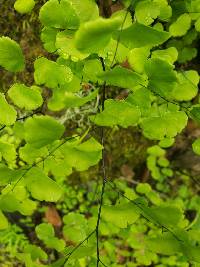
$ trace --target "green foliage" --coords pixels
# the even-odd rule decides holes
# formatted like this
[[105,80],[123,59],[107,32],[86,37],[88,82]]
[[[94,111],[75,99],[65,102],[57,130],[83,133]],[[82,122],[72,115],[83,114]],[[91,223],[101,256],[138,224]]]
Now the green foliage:
[[75,44],[76,48],[82,52],[87,53],[96,53],[106,47],[111,39],[112,33],[118,29],[121,23],[121,19],[117,17],[116,18],[108,19],[99,18],[93,21],[87,22],[86,22],[80,26],[80,27],[76,33],[75,38]]
[[33,0],[17,0],[14,5],[15,10],[20,13],[23,14],[25,14],[31,12],[35,5],[35,1]]
[[[0,95],[0,184],[1,188],[0,201],[0,242],[5,256],[8,254],[27,267],[58,266],[81,267],[102,265],[112,267],[129,266],[176,266],[187,267],[192,262],[199,263],[199,244],[200,240],[198,188],[192,183],[196,178],[187,173],[184,166],[176,168],[176,159],[173,158],[179,148],[179,139],[175,138],[187,127],[188,117],[200,124],[199,94],[198,90],[199,78],[197,62],[192,60],[197,56],[200,26],[199,16],[200,8],[198,0],[176,1],[159,0],[121,1],[110,6],[108,1],[80,0],[49,0],[45,2],[17,0],[12,8],[21,14],[30,13],[30,22],[38,19],[42,25],[40,38],[46,51],[33,51],[34,78],[35,86],[32,79],[26,81],[26,72],[17,74],[25,70],[25,59],[19,44],[8,37],[0,37],[0,67],[15,74],[10,79],[8,89],[6,85]],[[192,146],[193,152],[200,156],[200,140],[196,131]],[[119,131],[129,134],[137,144],[129,140],[125,134],[117,139]],[[36,2],[40,9],[37,15],[31,12]],[[23,31],[29,23],[23,21]],[[188,127],[186,133],[190,133],[193,126]],[[28,238],[20,232],[21,227]],[[22,40],[18,42],[26,48]],[[27,70],[33,68],[27,64]],[[0,258],[0,264],[5,261]],[[140,159],[142,153],[144,158]]]
[[159,10],[159,6],[154,2],[150,1],[146,0],[148,1],[142,1],[137,3],[135,10],[136,18],[139,23],[146,25],[150,25],[158,16],[160,12]]
[[127,204],[121,204],[113,206],[104,206],[103,209],[102,215],[104,219],[105,220],[112,223],[118,227],[122,228],[126,228],[129,224],[133,224],[139,217],[139,213],[138,212],[137,207],[130,203],[125,203]]
[[54,248],[58,251],[62,251],[64,249],[65,245],[65,244],[64,240],[56,238],[54,235],[55,235],[53,227],[51,224],[41,223],[43,224],[37,225],[35,230],[38,238],[44,242],[46,246],[50,248]]
[[137,106],[134,106],[124,101],[117,101],[109,99],[111,100],[105,100],[105,110],[98,114],[92,117],[91,118],[91,119],[95,124],[103,126],[111,126],[118,125],[124,127],[132,126],[136,125],[139,121],[140,117],[140,111]]
[[198,139],[200,138],[196,139],[192,145],[193,151],[198,155],[200,155],[200,139]]
[[160,96],[169,97],[171,92],[174,88],[176,84],[177,80],[176,73],[173,69],[173,66],[165,61],[157,58],[152,58],[147,61],[145,65],[145,70],[148,76],[149,81],[148,86],[149,89],[154,92]]
[[23,70],[25,66],[24,57],[22,53],[22,51],[19,45],[13,40],[8,37],[1,37],[0,40],[0,66],[4,67],[6,70],[14,72],[19,72]]
[[144,135],[150,139],[159,140],[166,138],[170,138],[174,137],[180,132],[183,130],[187,123],[187,117],[185,113],[181,111],[167,112],[163,111],[160,115],[158,111],[157,115],[156,113],[152,113],[152,115],[146,118],[142,121],[141,126],[143,130]]
[[39,87],[35,86],[33,86],[30,88],[26,86],[23,84],[15,84],[9,89],[8,94],[9,96],[12,100],[15,105],[22,109],[30,110],[34,110],[38,108],[42,105],[43,101],[43,99],[41,95],[41,91]]
[[75,11],[75,10],[69,1],[65,0],[57,1],[59,0],[51,0],[46,2],[40,10],[40,14],[39,16],[40,20],[44,26],[58,28],[65,29],[67,28],[72,29],[76,29],[79,25],[79,19]]
[[137,23],[133,23],[131,26],[121,31],[119,31],[114,35],[115,39],[119,38],[119,34],[120,36],[120,42],[130,49],[144,47],[142,46],[147,46],[151,47],[156,46],[163,43],[164,42],[170,37],[169,33],[163,31],[159,31],[151,27],[147,26]]
[[185,35],[189,29],[191,25],[191,20],[190,15],[186,13],[187,14],[182,14],[175,22],[171,24],[169,28],[169,32],[170,32],[172,36],[177,37]]
[[178,83],[174,89],[173,90],[173,98],[179,101],[187,101],[191,100],[197,95],[198,91],[199,76],[197,72],[193,70],[189,70],[191,71],[187,71],[179,73],[178,74]]
[[99,77],[109,85],[111,85],[123,88],[132,89],[139,85],[143,84],[145,80],[144,79],[144,78],[135,72],[132,72],[132,71],[122,67],[118,66],[113,69],[109,71],[103,72],[100,75],[99,73]]
[[40,148],[49,144],[50,144],[56,140],[60,139],[64,132],[64,126],[62,125],[57,121],[51,117],[47,116],[35,116],[32,118],[28,118],[25,123],[24,126],[26,132],[25,136],[26,142],[36,148]]
[[1,210],[0,213],[0,230],[8,228],[8,220],[7,219],[2,212]]
[[71,71],[69,67],[64,66],[57,63],[49,60],[43,57],[41,57],[36,60],[34,64],[35,69],[34,76],[35,82],[39,85],[45,85],[50,88],[55,88],[60,86],[65,85],[71,81],[73,76]]
[[4,125],[10,125],[14,124],[15,120],[16,122],[17,113],[15,109],[10,105],[7,102],[5,98],[5,95],[1,93],[0,96],[0,123]]
[[45,174],[41,169],[35,167],[28,171],[29,172],[25,174],[25,180],[28,191],[31,193],[32,197],[41,201],[45,201],[54,202],[58,201],[62,195],[62,188],[53,180],[46,175]]

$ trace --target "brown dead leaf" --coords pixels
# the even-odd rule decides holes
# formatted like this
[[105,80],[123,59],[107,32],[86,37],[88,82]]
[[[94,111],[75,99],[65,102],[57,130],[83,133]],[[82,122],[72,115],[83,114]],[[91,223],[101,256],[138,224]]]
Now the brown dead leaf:
[[45,217],[49,223],[53,225],[53,226],[60,227],[62,225],[62,221],[58,212],[54,206],[48,206],[48,207],[45,213]]
[[130,166],[126,164],[124,164],[124,166],[123,164],[121,168],[120,171],[121,169],[121,174],[126,178],[133,178],[134,174],[135,174]]

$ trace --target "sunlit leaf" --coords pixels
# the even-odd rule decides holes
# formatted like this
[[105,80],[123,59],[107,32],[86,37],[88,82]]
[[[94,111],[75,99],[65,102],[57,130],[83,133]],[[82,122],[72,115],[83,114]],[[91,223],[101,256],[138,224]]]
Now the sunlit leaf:
[[94,116],[91,116],[91,119],[95,124],[103,126],[112,126],[117,125],[121,126],[125,128],[129,126],[133,126],[137,124],[139,121],[141,115],[140,111],[137,106],[132,105],[124,101],[116,101],[111,99],[105,101],[105,110],[98,114]]
[[0,124],[6,125],[10,125],[14,124],[15,120],[16,122],[17,113],[15,109],[10,105],[7,102],[5,98],[4,94],[0,93]]
[[40,12],[39,16],[40,20],[44,26],[57,28],[66,29],[76,29],[79,25],[79,19],[70,1],[66,0],[60,0],[62,1],[54,0],[49,0],[44,4],[40,10]]
[[38,200],[43,201],[55,202],[59,200],[61,197],[63,192],[61,187],[53,180],[43,173],[42,170],[36,167],[34,167],[28,172],[27,172],[24,178],[29,192],[31,193],[32,197]]
[[15,10],[20,13],[23,14],[28,13],[33,9],[35,5],[35,1],[33,0],[17,0],[14,5]]
[[73,75],[70,69],[70,68],[67,67],[63,65],[59,65],[59,64],[53,61],[51,61],[43,57],[41,57],[36,60],[34,64],[35,69],[34,76],[35,82],[39,85],[45,85],[50,88],[56,88],[59,86],[64,85],[69,82],[72,81]]
[[82,24],[76,33],[75,38],[75,45],[77,49],[84,53],[96,53],[103,49],[109,42],[111,38],[112,33],[118,29],[121,23],[121,19],[117,18],[113,18],[107,19],[99,18],[93,21],[90,21]]
[[139,47],[146,46],[153,47],[163,43],[167,40],[169,39],[170,35],[168,32],[163,31],[159,31],[151,27],[140,24],[136,22],[129,27],[121,31],[119,31],[114,35],[115,39],[119,38],[119,34],[120,36],[120,42],[130,49],[137,48],[141,48]]
[[4,67],[7,70],[13,72],[18,72],[23,71],[23,70],[25,66],[24,57],[22,53],[22,51],[18,43],[8,37],[1,37],[0,40],[0,66]]
[[27,143],[36,148],[40,148],[46,145],[50,144],[54,141],[60,139],[64,132],[64,126],[58,122],[58,121],[53,118],[49,116],[35,116],[32,118],[28,118],[25,123],[24,125],[25,129],[25,138],[27,142]]
[[189,14],[185,13],[186,14],[182,14],[175,22],[171,24],[169,28],[169,32],[170,32],[172,36],[176,37],[178,36],[182,36],[186,34],[186,33],[189,29],[191,25],[191,19]]
[[102,216],[104,220],[112,223],[117,226],[121,228],[127,228],[129,224],[131,224],[135,222],[139,217],[139,213],[136,206],[131,203],[126,203],[128,204],[118,204],[114,206],[103,206],[102,211]]
[[106,84],[116,86],[123,88],[125,88],[132,89],[138,85],[145,84],[145,79],[140,75],[128,69],[124,68],[120,66],[118,66],[109,71],[102,72],[102,73],[98,75],[101,79],[101,80],[106,82]]
[[20,108],[23,108],[27,110],[33,110],[38,108],[42,105],[43,101],[43,99],[41,93],[40,88],[35,86],[29,87],[28,87],[23,84],[15,84],[9,89],[8,94],[9,96],[12,100],[14,104]]

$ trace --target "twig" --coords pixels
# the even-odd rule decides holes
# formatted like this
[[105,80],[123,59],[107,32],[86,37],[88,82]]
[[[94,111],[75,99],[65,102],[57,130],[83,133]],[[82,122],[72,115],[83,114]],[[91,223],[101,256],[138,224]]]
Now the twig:
[[[103,148],[102,155],[102,168],[103,176],[101,192],[99,208],[97,217],[96,230],[96,248],[97,260],[96,267],[100,266],[99,265],[100,259],[99,238],[99,228],[101,216],[103,202],[105,190],[105,188],[107,180],[105,164],[105,148],[104,131],[104,127],[101,127],[101,144]],[[106,93],[106,84],[105,81],[102,87],[102,97],[101,106],[102,112],[104,109],[104,105],[106,97],[105,95]],[[105,70],[105,66],[104,62],[102,58],[100,58],[103,70],[104,72]]]
[[134,0],[132,0],[129,6],[126,11],[124,18],[121,25],[117,40],[117,42],[113,58],[111,63],[110,68],[111,68],[115,67],[113,66],[117,53],[119,46],[120,39],[121,33],[123,29],[124,25],[128,15],[129,9],[131,6]]
[[100,262],[104,267],[109,267],[103,263],[101,259]]

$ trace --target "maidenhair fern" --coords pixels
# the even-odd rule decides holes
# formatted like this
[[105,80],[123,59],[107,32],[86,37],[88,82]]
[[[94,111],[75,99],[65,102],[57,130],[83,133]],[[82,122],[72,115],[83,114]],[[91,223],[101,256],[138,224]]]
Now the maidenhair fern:
[[[9,215],[16,213],[22,216],[32,216],[42,204],[67,202],[65,178],[73,179],[77,173],[87,171],[90,167],[99,165],[98,185],[93,197],[84,189],[85,199],[91,199],[84,208],[79,204],[69,204],[78,211],[61,209],[63,228],[59,238],[51,223],[42,222],[32,226],[36,241],[18,248],[14,256],[28,267],[51,266],[57,267],[70,266],[126,266],[118,263],[109,240],[118,236],[117,242],[131,249],[132,253],[130,257],[139,259],[130,261],[127,266],[149,265],[156,260],[157,254],[180,256],[183,262],[200,263],[199,224],[192,224],[184,215],[184,208],[180,203],[161,199],[158,192],[162,189],[162,183],[175,176],[167,156],[167,149],[173,145],[176,138],[187,126],[190,119],[200,123],[200,109],[198,95],[199,75],[190,62],[196,55],[196,48],[194,43],[199,41],[199,25],[200,5],[198,0],[178,1],[155,0],[129,1],[116,1],[121,9],[107,16],[108,1],[81,0],[47,0],[41,8],[38,15],[41,28],[41,42],[46,50],[44,54],[37,57],[33,63],[33,70],[34,83],[27,85],[17,77],[7,92],[0,94],[0,122],[1,126],[0,147],[0,183],[1,187],[0,204],[0,229],[6,231],[13,223]],[[147,165],[154,182],[157,183],[157,193],[146,181],[137,185],[136,190],[112,180],[107,173],[108,165],[106,137],[113,131],[117,136],[117,129],[130,127],[131,131],[141,132],[144,137],[150,140],[151,145],[147,150]],[[6,71],[16,73],[26,71],[26,61],[19,43],[3,35],[0,39],[0,66]],[[60,117],[68,109],[93,105],[96,100],[98,107],[87,114],[87,129],[73,128],[69,129]],[[38,1],[29,0],[17,0],[13,8],[21,14],[30,13]],[[200,141],[198,137],[193,143],[192,148],[196,154],[200,156]],[[42,249],[55,252],[53,257],[46,254]],[[142,261],[138,251],[142,252],[147,258]],[[135,239],[130,241],[129,230]],[[117,97],[122,92],[123,100]],[[143,225],[144,229],[137,230]]]

